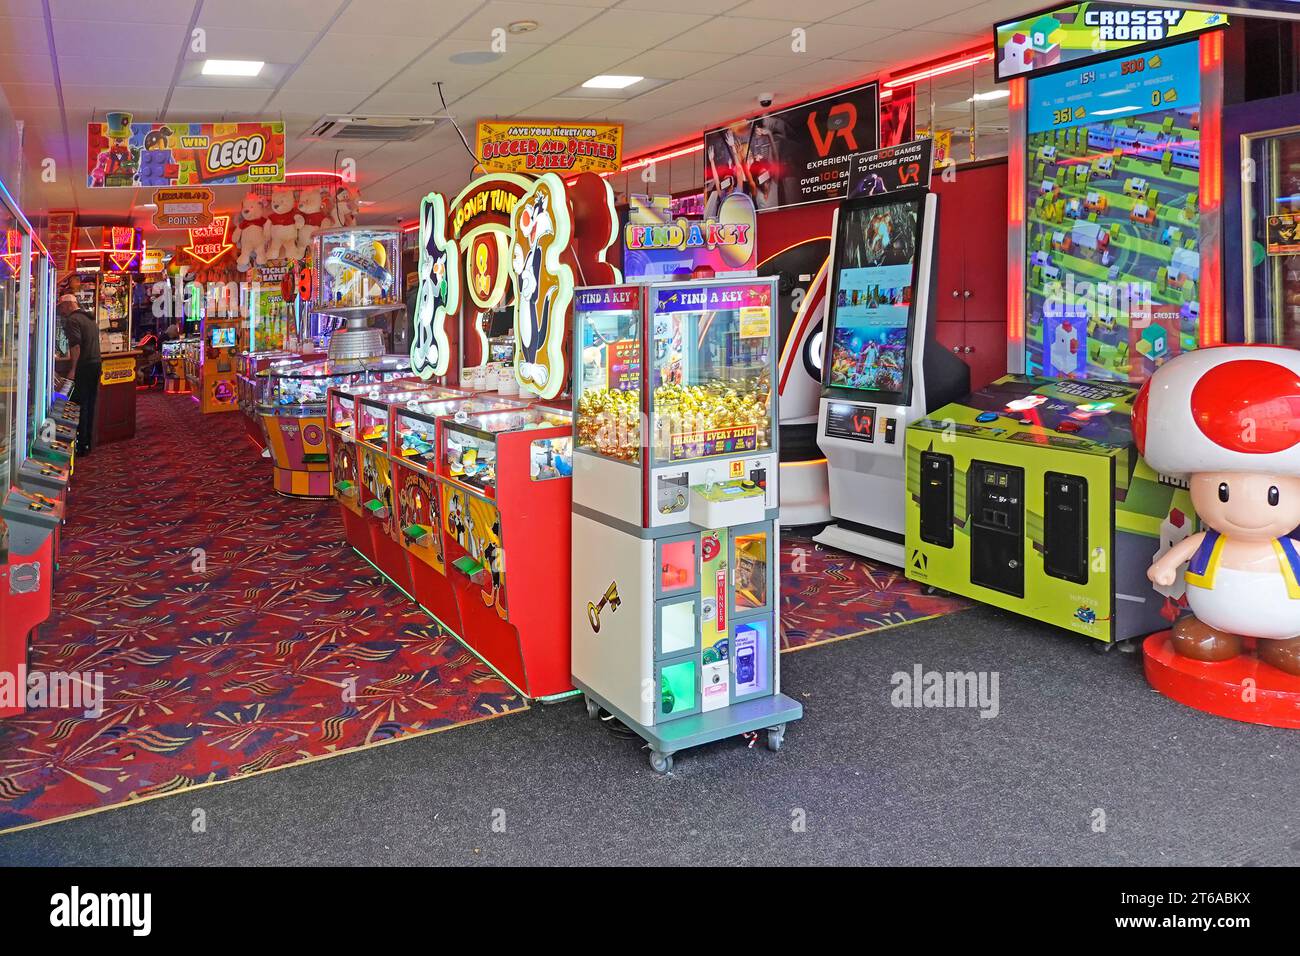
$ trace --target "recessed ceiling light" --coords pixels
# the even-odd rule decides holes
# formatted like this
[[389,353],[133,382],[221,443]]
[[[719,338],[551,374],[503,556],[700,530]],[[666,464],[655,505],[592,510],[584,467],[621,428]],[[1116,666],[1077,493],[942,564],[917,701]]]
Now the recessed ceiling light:
[[510,34],[522,34],[532,32],[539,28],[539,23],[534,20],[520,20],[508,24],[507,29]]
[[972,97],[968,98],[966,102],[982,102],[993,101],[1006,98],[1010,96],[1010,91],[1007,89],[997,89],[989,91],[976,93]]
[[264,61],[207,59],[204,63],[201,74],[211,76],[242,77],[253,77],[258,76],[265,65]]
[[643,76],[615,75],[598,75],[581,84],[583,88],[606,89],[624,89],[643,80]]

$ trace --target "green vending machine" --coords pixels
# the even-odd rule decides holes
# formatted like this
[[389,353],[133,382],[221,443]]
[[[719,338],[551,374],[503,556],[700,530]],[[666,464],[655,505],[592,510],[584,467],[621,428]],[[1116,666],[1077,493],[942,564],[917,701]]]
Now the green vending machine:
[[1184,485],[1155,473],[1135,452],[1130,429],[1130,412],[1139,386],[1116,382],[1057,380],[1026,376],[1008,376],[910,426],[907,433],[906,573],[911,579],[1055,625],[1098,640],[1101,648],[1169,626],[1182,598],[1182,579],[1169,588],[1153,588],[1145,574],[1154,556],[1196,530],[1189,494]]

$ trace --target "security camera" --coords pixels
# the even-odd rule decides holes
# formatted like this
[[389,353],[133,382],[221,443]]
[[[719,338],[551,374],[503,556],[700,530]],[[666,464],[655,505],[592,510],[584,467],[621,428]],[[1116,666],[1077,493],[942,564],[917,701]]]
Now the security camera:
[[774,101],[775,95],[769,92],[762,92],[757,97],[757,101],[759,106],[764,109],[771,107]]

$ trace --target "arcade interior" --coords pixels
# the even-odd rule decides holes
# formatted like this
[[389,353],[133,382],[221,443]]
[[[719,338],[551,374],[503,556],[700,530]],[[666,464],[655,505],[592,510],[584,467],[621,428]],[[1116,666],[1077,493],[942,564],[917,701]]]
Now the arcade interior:
[[294,0],[10,0],[0,7],[0,855],[10,866],[516,865],[1259,866],[1300,864],[1294,794],[1300,758],[1300,3],[1041,3],[1045,0],[567,0]]

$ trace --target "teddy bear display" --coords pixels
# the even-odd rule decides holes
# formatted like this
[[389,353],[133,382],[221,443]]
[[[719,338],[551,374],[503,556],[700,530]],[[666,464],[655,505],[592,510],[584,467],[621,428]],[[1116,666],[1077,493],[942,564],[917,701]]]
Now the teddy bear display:
[[357,222],[357,212],[360,204],[359,195],[352,189],[348,187],[342,187],[336,192],[334,201],[335,205],[333,219],[338,226],[355,226]]
[[325,199],[323,189],[313,187],[300,189],[297,201],[297,210],[303,222],[298,228],[297,245],[300,255],[305,255],[310,248],[312,239],[316,232],[337,225],[336,221],[324,207]]
[[304,225],[304,218],[297,209],[294,191],[287,187],[277,187],[272,190],[270,202],[268,236],[266,250],[266,260],[289,259],[299,259],[302,253],[298,246],[299,229]]
[[236,266],[239,272],[247,271],[254,261],[264,261],[268,237],[267,227],[268,223],[266,205],[262,197],[255,192],[250,192],[243,198],[237,224],[232,234],[231,240],[239,250]]
[[1175,621],[1170,639],[1175,654],[1205,662],[1228,661],[1243,652],[1243,638],[1253,638],[1258,659],[1289,674],[1300,675],[1300,542],[1291,536],[1300,524],[1300,350],[1270,346],[1223,346],[1184,353],[1158,369],[1143,387],[1133,408],[1133,433],[1139,451],[1153,468],[1169,477],[1189,478],[1192,503],[1206,530],[1187,536],[1155,559],[1147,576],[1156,587],[1171,587],[1182,564],[1187,564],[1185,595],[1192,614]]

